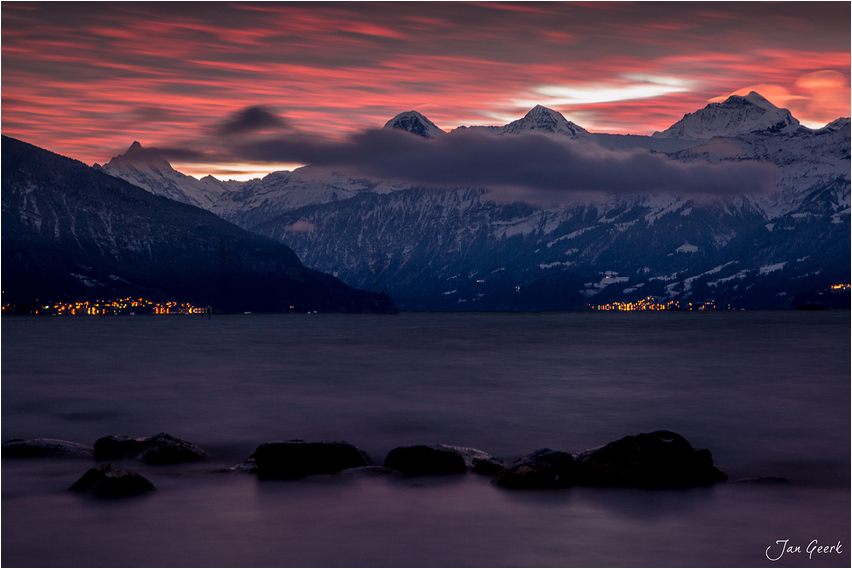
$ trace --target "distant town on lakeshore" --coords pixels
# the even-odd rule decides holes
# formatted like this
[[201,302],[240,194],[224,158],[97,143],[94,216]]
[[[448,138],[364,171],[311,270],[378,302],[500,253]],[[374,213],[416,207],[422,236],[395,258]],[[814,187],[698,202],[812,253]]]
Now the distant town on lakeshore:
[[[217,313],[212,306],[197,306],[184,302],[156,302],[140,298],[128,298],[123,299],[65,302],[42,304],[37,302],[16,304],[8,303],[2,305],[2,315],[80,316],[157,315],[204,315]],[[681,301],[666,301],[650,296],[635,302],[615,302],[598,305],[589,305],[586,310],[595,311],[619,311],[623,312],[644,311],[679,311],[738,310],[730,305],[718,305],[712,301],[701,303],[688,303]],[[850,284],[839,284],[832,286],[819,296],[825,297],[816,302],[799,305],[797,309],[809,309],[850,308]],[[290,305],[288,312],[305,312],[297,309],[295,305]]]

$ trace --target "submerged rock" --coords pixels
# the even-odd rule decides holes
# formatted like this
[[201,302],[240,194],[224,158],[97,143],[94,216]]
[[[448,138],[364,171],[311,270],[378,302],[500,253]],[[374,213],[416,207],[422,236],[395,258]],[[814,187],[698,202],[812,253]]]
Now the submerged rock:
[[337,476],[348,478],[384,477],[389,477],[393,478],[400,477],[404,474],[396,470],[382,466],[374,465],[357,467],[345,469],[338,472]]
[[390,451],[385,460],[384,466],[401,472],[406,475],[432,475],[465,473],[467,469],[466,461],[456,449],[464,447],[448,447],[444,445],[414,445],[416,446],[398,447]]
[[252,456],[256,463],[258,475],[265,478],[298,478],[319,474],[333,474],[344,469],[367,466],[366,453],[346,442],[328,441],[308,443],[301,441],[267,442],[260,445]]
[[92,459],[94,455],[93,447],[75,442],[53,439],[45,439],[41,438],[27,440],[15,439],[2,444],[2,458],[77,458]]
[[223,472],[256,474],[258,470],[256,462],[254,458],[250,458],[243,461],[242,462],[222,471]]
[[305,478],[306,480],[323,481],[335,481],[370,478],[400,478],[404,476],[401,472],[381,466],[372,465],[364,466],[343,469],[333,474],[326,474],[312,475]]
[[94,455],[97,460],[114,460],[128,458],[141,460],[149,464],[169,464],[198,461],[210,458],[209,454],[200,448],[193,444],[164,433],[160,433],[153,436],[133,439],[128,437],[111,435],[97,440],[94,445]]
[[736,483],[744,484],[765,485],[780,485],[789,484],[790,482],[787,478],[781,477],[754,477],[752,478],[747,478],[737,479]]
[[726,480],[727,476],[714,467],[710,450],[695,450],[682,435],[668,431],[656,431],[626,437],[599,448],[581,452],[576,457],[576,473],[577,483],[586,485],[661,488],[707,485]]
[[90,469],[68,489],[69,490],[102,498],[114,498],[134,496],[145,494],[156,489],[152,483],[137,473],[120,467],[115,467],[110,464],[101,464]]
[[493,484],[508,488],[527,489],[561,488],[573,485],[575,468],[574,459],[571,454],[545,448],[536,451],[520,459],[497,473],[492,480]]

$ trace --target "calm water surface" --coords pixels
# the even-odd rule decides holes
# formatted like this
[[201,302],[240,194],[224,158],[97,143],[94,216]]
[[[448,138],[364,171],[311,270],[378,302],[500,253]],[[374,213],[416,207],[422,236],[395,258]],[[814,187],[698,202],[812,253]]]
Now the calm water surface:
[[[2,565],[17,566],[850,566],[850,312],[752,312],[700,313],[403,314],[395,316],[294,315],[241,315],[217,317],[2,318],[2,438],[60,438],[89,444],[107,434],[142,436],[164,431],[202,446],[215,456],[214,463],[190,468],[133,466],[160,489],[150,497],[110,503],[92,502],[64,492],[89,466],[78,461],[2,460]],[[733,482],[681,492],[578,488],[551,492],[506,492],[475,476],[412,480],[258,481],[254,476],[210,473],[246,458],[262,442],[285,439],[346,440],[367,451],[378,464],[394,446],[435,442],[477,447],[510,461],[544,446],[573,453],[629,435],[659,429],[677,430],[698,448],[710,448],[716,464]],[[769,486],[734,483],[738,478],[784,476],[790,484]],[[842,544],[841,554],[807,555],[806,548],[814,539],[821,545]],[[777,557],[783,540],[802,549],[773,562],[765,556]]]

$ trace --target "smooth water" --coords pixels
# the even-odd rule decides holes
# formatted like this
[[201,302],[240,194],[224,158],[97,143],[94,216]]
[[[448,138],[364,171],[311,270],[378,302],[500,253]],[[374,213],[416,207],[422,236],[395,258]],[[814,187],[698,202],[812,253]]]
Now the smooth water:
[[[850,566],[850,330],[849,311],[696,313],[401,314],[396,316],[300,315],[169,316],[94,318],[2,317],[2,438],[62,438],[89,444],[108,433],[139,437],[164,431],[197,444],[216,456],[212,464],[187,468],[131,465],[159,487],[153,496],[109,503],[87,500],[64,492],[88,467],[78,461],[2,459],[2,565],[17,566]],[[680,432],[697,448],[707,448],[732,481],[709,488],[674,491],[576,488],[562,491],[515,492],[498,489],[479,476],[390,480],[259,481],[252,475],[211,473],[245,459],[262,442],[290,439],[348,441],[367,451],[378,464],[394,446],[435,442],[476,447],[510,461],[544,446],[573,453],[629,435],[661,428]],[[733,482],[752,477],[785,477],[791,483],[767,486]],[[841,547],[841,553],[807,555],[811,541]],[[793,550],[774,561],[784,539]]]

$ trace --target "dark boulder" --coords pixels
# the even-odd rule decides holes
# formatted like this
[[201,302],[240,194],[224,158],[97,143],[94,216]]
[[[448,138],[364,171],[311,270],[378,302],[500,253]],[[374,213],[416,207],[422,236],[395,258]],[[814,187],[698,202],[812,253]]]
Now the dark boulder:
[[384,466],[401,472],[406,475],[433,475],[466,473],[467,467],[465,460],[460,453],[442,445],[415,445],[417,446],[398,447],[389,452],[385,460]]
[[127,458],[138,459],[149,464],[169,464],[198,461],[210,458],[208,453],[191,443],[164,433],[161,433],[153,436],[134,439],[124,436],[111,435],[97,440],[94,445],[94,455],[97,460],[115,460]]
[[507,488],[528,489],[563,488],[574,484],[574,457],[568,453],[546,449],[540,449],[529,455],[520,459],[497,473],[492,480],[493,484]]
[[668,431],[656,431],[626,437],[599,448],[585,451],[576,456],[576,476],[578,484],[602,486],[619,486],[656,488],[685,487],[707,485],[726,480],[727,476],[714,467],[710,451],[705,449],[697,450],[681,435]]
[[256,461],[258,476],[265,478],[300,478],[306,476],[320,474],[332,474],[344,469],[367,466],[366,454],[356,447],[346,442],[328,441],[308,443],[300,441],[287,441],[266,443],[259,445],[252,457]]
[[154,485],[145,478],[134,472],[119,467],[115,467],[110,464],[101,464],[90,469],[68,489],[69,490],[102,498],[116,498],[142,495],[155,490]]
[[55,439],[32,439],[26,440],[15,439],[2,444],[2,458],[74,458],[93,459],[94,452],[91,446],[73,442]]

